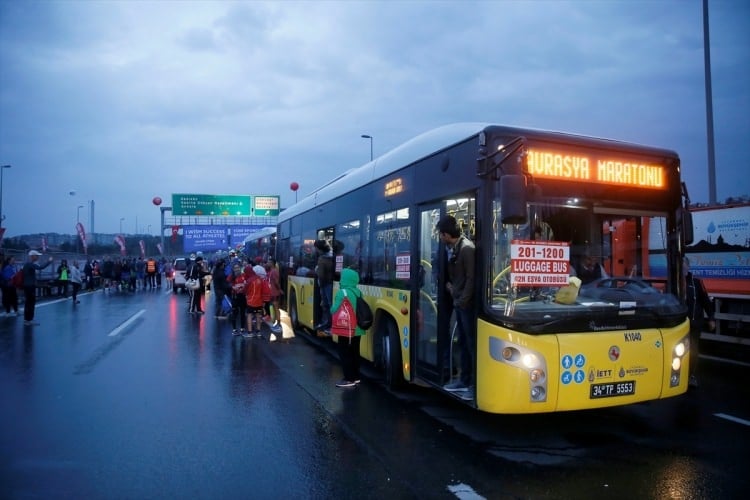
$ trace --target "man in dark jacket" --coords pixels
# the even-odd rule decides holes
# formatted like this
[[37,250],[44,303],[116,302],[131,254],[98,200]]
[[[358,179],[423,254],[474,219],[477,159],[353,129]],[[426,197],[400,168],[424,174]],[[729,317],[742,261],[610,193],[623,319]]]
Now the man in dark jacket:
[[463,236],[456,219],[449,214],[440,219],[436,228],[442,241],[449,250],[447,282],[445,286],[451,296],[455,313],[458,333],[458,342],[461,352],[461,365],[460,380],[446,384],[443,388],[450,392],[456,392],[463,400],[474,400],[474,376],[476,333],[475,329],[476,317],[474,299],[475,267],[475,247],[472,241]]
[[331,325],[331,316],[330,309],[332,304],[334,269],[333,253],[330,245],[324,240],[317,240],[314,245],[320,254],[318,258],[315,270],[320,293],[320,323],[315,327],[320,335],[327,335]]
[[714,314],[714,305],[707,293],[704,285],[702,281],[691,273],[689,259],[685,257],[683,263],[683,274],[685,279],[686,299],[690,324],[689,387],[697,387],[698,383],[696,375],[699,349],[699,343],[700,337],[706,323],[705,319],[708,318],[708,329],[712,331],[715,327]]
[[47,262],[42,265],[36,263],[42,254],[35,250],[31,250],[28,254],[30,260],[25,263],[23,267],[23,284],[25,300],[24,311],[24,325],[28,326],[39,325],[34,319],[36,299],[37,272],[49,266],[54,258],[50,256]]

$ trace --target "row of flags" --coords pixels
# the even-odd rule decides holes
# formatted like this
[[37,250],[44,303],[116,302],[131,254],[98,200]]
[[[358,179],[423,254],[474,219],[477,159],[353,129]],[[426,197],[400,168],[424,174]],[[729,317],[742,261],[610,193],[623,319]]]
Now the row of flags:
[[[84,254],[87,254],[88,245],[87,244],[85,229],[82,223],[76,223],[76,230],[83,246]],[[122,234],[115,236],[114,241],[120,248],[121,255],[126,256],[126,244],[124,236]],[[41,248],[44,253],[48,250],[48,244],[46,236],[42,236],[41,243]],[[144,240],[139,240],[139,244],[141,256],[145,258],[145,244]],[[178,234],[179,226],[173,226],[172,231],[172,239],[175,240]],[[157,243],[156,247],[160,255],[163,255],[163,249],[161,243]],[[0,227],[0,245],[6,229]]]

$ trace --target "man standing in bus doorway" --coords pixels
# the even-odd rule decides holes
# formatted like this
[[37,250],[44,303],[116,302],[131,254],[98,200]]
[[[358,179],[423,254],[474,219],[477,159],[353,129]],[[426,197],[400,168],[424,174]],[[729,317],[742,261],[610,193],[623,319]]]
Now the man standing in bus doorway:
[[684,256],[683,265],[683,273],[685,281],[686,301],[690,323],[689,387],[697,387],[698,383],[696,374],[699,350],[699,343],[702,330],[704,326],[705,316],[708,316],[708,327],[711,332],[715,329],[714,312],[714,305],[709,297],[702,281],[691,273],[689,259]]
[[448,273],[446,287],[451,295],[456,316],[458,335],[458,344],[461,350],[460,360],[461,364],[459,380],[443,386],[445,390],[458,393],[463,400],[474,400],[474,365],[476,334],[475,329],[476,317],[474,299],[475,259],[475,247],[473,243],[462,235],[456,219],[452,216],[446,215],[438,221],[437,228],[441,239],[451,251],[448,261]]
[[331,316],[330,310],[332,302],[333,281],[334,273],[333,252],[331,246],[324,240],[316,240],[314,245],[320,254],[318,258],[315,270],[317,277],[320,293],[320,322],[316,327],[319,336],[330,336]]

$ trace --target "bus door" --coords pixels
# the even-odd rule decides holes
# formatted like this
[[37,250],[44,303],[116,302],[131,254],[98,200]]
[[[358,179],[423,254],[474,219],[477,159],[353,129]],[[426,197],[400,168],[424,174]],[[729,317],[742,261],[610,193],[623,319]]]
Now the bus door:
[[442,385],[450,381],[451,371],[455,372],[458,367],[452,360],[456,357],[451,346],[455,324],[451,296],[445,288],[448,258],[448,249],[442,244],[435,228],[441,217],[447,214],[452,215],[457,219],[465,237],[474,240],[475,198],[467,197],[446,199],[440,203],[420,207],[417,232],[419,236],[418,244],[419,260],[416,283],[417,289],[413,295],[417,303],[416,323],[413,328],[413,355],[418,377]]
[[413,282],[417,288],[413,293],[417,311],[415,323],[412,329],[414,336],[412,340],[416,375],[423,379],[430,380],[437,384],[441,383],[439,376],[440,372],[439,339],[440,316],[438,306],[444,298],[439,293],[438,285],[441,266],[439,257],[440,243],[435,227],[443,212],[440,204],[421,206],[419,212],[417,234],[419,235],[418,244],[418,265],[416,278]]
[[[317,265],[315,270],[314,291],[313,323],[316,327],[320,325],[325,316],[330,320],[330,311],[327,315],[323,310],[323,304],[327,302],[329,310],[332,302],[332,285],[328,290],[328,296],[324,303],[317,275]],[[334,282],[340,274],[340,269],[336,272],[336,254],[334,242],[335,230],[333,226],[316,230],[316,240],[323,240],[327,242],[330,248],[334,250],[334,260],[333,264],[334,268]],[[321,251],[316,249],[317,254],[316,263],[321,255]]]

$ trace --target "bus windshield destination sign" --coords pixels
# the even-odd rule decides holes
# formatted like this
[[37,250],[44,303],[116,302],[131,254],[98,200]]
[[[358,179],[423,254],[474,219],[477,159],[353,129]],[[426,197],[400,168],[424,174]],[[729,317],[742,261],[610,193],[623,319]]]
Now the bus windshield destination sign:
[[528,172],[536,177],[617,185],[624,185],[643,188],[658,189],[667,189],[665,166],[653,164],[647,164],[620,158],[596,158],[588,156],[530,149],[528,153]]

